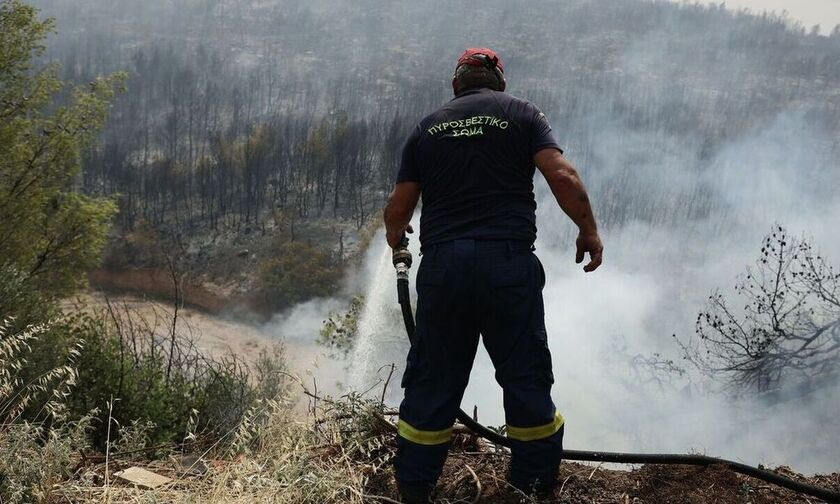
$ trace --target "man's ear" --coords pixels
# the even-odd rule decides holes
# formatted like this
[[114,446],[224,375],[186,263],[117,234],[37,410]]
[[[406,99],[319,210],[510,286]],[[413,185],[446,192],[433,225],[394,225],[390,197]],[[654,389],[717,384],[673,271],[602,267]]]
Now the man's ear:
[[451,83],[454,95],[455,94],[459,93],[458,92],[457,78],[453,75],[453,77]]

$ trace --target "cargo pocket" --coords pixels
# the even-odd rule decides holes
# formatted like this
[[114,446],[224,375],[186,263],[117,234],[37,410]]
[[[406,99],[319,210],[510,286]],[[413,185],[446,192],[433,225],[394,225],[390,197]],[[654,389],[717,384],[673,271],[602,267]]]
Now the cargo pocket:
[[417,373],[417,361],[420,350],[419,346],[422,344],[418,341],[415,341],[410,348],[406,361],[406,367],[401,380],[401,386],[404,390],[411,383],[412,379]]
[[446,289],[447,271],[445,267],[439,264],[421,263],[417,273],[416,286],[417,291],[416,320],[417,328],[411,348],[408,355],[406,368],[401,381],[401,385],[404,389],[409,386],[418,374],[427,374],[429,369],[423,369],[429,356],[425,353],[424,330],[425,325],[445,308],[447,302]]
[[544,329],[539,329],[535,331],[536,355],[539,355],[539,361],[541,365],[541,376],[545,383],[550,386],[554,383],[553,366],[550,349],[548,345],[547,334]]
[[544,289],[546,282],[546,276],[544,268],[539,257],[532,253],[532,255],[538,265],[540,277],[540,290]]
[[498,313],[507,313],[508,316],[502,318],[509,320],[511,314],[520,312],[530,296],[529,275],[529,263],[515,258],[503,266],[497,266],[489,269],[487,283],[490,289],[489,296],[491,303],[490,310],[502,310]]

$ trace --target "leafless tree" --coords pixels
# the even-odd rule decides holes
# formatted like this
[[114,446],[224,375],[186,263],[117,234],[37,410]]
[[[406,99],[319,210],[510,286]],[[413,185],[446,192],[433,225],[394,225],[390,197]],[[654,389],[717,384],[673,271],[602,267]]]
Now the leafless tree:
[[729,300],[721,293],[713,293],[705,309],[699,313],[696,323],[696,338],[682,344],[686,358],[704,372],[717,377],[723,376],[730,387],[764,393],[794,387],[801,392],[815,389],[836,379],[840,371],[840,276],[812,246],[807,240],[792,237],[779,225],[764,240],[759,259],[739,280],[735,288],[737,299]]

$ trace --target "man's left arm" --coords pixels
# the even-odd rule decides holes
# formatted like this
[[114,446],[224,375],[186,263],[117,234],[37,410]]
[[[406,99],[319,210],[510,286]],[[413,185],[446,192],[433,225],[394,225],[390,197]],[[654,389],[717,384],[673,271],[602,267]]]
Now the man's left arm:
[[421,185],[417,182],[398,182],[389,196],[388,202],[383,215],[386,228],[386,238],[389,245],[392,249],[396,249],[399,245],[405,233],[413,233],[410,222],[420,197],[421,193]]

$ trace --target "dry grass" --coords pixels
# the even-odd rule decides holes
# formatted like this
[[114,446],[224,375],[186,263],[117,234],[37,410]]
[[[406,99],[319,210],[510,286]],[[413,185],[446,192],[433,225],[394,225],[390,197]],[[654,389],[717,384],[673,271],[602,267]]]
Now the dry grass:
[[[222,504],[243,503],[333,503],[398,502],[390,462],[395,451],[393,417],[376,402],[362,400],[356,396],[346,396],[336,400],[310,398],[310,415],[303,419],[294,416],[281,404],[268,405],[252,414],[250,424],[231,434],[231,439],[203,449],[200,453],[207,466],[206,474],[190,475],[174,456],[154,462],[120,459],[111,460],[110,471],[139,464],[173,479],[173,483],[155,490],[139,490],[117,481],[105,486],[104,461],[92,462],[76,473],[73,478],[60,485],[57,502],[198,503]],[[767,484],[738,475],[722,467],[690,468],[667,466],[645,466],[632,471],[607,470],[598,465],[564,463],[561,469],[561,485],[552,499],[540,501],[516,491],[505,481],[508,454],[461,430],[457,436],[436,495],[438,503],[525,503],[548,502],[573,503],[684,503],[701,504],[724,503],[813,503],[817,502]],[[840,489],[840,474],[810,478],[811,482]],[[782,467],[789,476],[800,477]]]
[[282,503],[323,502],[362,502],[364,492],[374,481],[387,478],[392,450],[384,435],[388,430],[371,408],[371,404],[345,397],[342,401],[322,401],[313,409],[311,418],[300,420],[282,404],[266,404],[254,410],[247,421],[227,439],[220,440],[200,452],[202,462],[193,465],[206,465],[208,471],[201,475],[191,475],[190,467],[183,464],[174,455],[163,461],[149,462],[128,459],[109,461],[109,470],[113,472],[129,466],[141,464],[153,471],[174,479],[170,485],[154,490],[140,490],[115,482],[106,486],[105,463],[100,457],[78,472],[75,478],[62,486],[60,502],[114,502],[233,503],[274,502]]
[[[74,362],[79,355],[78,346],[71,348],[65,363],[33,377],[26,378],[25,370],[32,352],[32,345],[48,328],[50,324],[16,328],[12,319],[0,320],[0,502],[15,502],[50,501],[55,486],[67,478],[72,453],[84,444],[86,431],[91,419],[87,417],[71,422],[66,421],[64,402],[77,377]],[[28,408],[34,413],[27,421],[21,417]]]
[[[147,434],[151,427],[143,422],[117,427],[117,442],[109,444],[105,454],[90,453],[84,437],[92,419],[56,422],[48,427],[6,420],[0,429],[0,503],[206,503],[211,504],[298,503],[398,503],[391,464],[395,451],[394,412],[386,409],[382,403],[352,394],[335,399],[319,397],[304,389],[303,396],[309,399],[309,414],[302,419],[287,399],[258,401],[235,427],[213,439],[193,434],[177,445],[149,446]],[[598,465],[562,464],[559,488],[547,502],[570,503],[669,503],[716,504],[813,503],[817,501],[735,474],[723,467],[698,468],[666,466],[646,466],[630,471],[607,470]],[[532,503],[541,502],[510,487],[505,478],[509,457],[503,449],[490,445],[459,427],[437,493],[437,503]],[[138,489],[114,477],[117,471],[137,465],[171,478],[172,482],[153,490]],[[34,333],[9,334],[6,330],[0,350],[13,370],[25,364],[26,342]],[[805,478],[825,488],[840,489],[840,474]],[[8,371],[3,376],[6,402],[21,385]],[[784,467],[779,469],[789,477],[803,478]],[[60,403],[60,395],[49,400]]]

